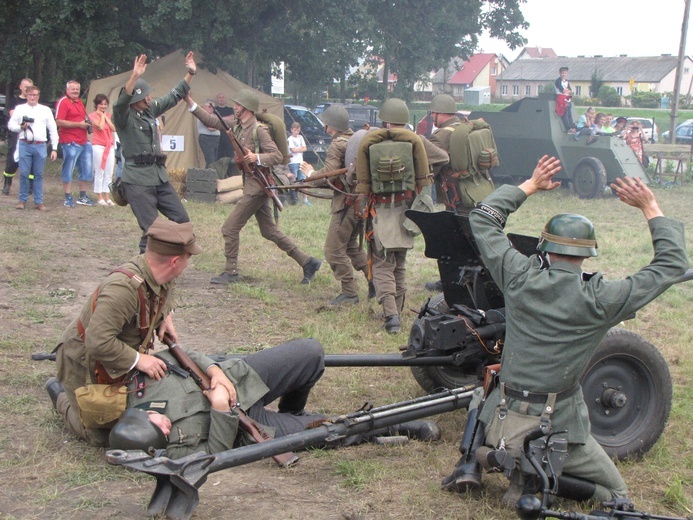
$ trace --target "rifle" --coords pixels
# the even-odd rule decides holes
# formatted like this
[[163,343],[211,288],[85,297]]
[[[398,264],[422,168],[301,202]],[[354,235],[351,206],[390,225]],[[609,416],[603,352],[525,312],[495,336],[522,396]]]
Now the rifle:
[[274,190],[279,189],[281,190],[286,189],[294,189],[299,190],[309,188],[321,188],[318,186],[314,186],[310,185],[311,182],[320,180],[339,176],[344,174],[348,172],[348,168],[343,168],[335,170],[326,172],[308,178],[295,184],[280,186],[272,186],[269,188]]
[[218,118],[225,130],[230,140],[234,150],[238,167],[243,173],[249,175],[258,182],[263,189],[266,195],[271,198],[274,204],[275,212],[275,220],[279,220],[277,210],[282,211],[284,207],[276,194],[272,191],[270,182],[260,166],[254,163],[250,164],[244,161],[243,158],[245,155],[243,148],[233,132],[218,111],[214,107],[213,112]]
[[[197,366],[185,351],[181,349],[177,343],[166,333],[163,338],[163,343],[167,345],[172,356],[177,360],[181,367],[187,371],[199,387],[204,391],[209,390],[211,382],[209,377]],[[258,443],[266,442],[272,439],[267,432],[241,409],[237,407],[233,410],[238,414],[240,427],[247,432]],[[298,458],[294,452],[287,452],[271,456],[280,467],[288,467],[297,462]]]

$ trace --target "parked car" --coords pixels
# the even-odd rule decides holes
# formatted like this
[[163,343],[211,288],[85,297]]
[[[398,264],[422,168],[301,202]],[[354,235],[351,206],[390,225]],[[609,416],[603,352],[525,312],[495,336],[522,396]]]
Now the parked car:
[[316,106],[313,111],[316,115],[318,115],[325,111],[328,107],[332,105],[332,103],[326,102],[325,103],[321,103]]
[[[689,145],[693,143],[693,120],[688,120],[681,124],[676,127],[675,136],[675,144],[687,144]],[[669,140],[669,131],[665,131],[662,135],[663,141],[668,142]]]
[[311,111],[306,107],[294,105],[284,105],[284,118],[287,130],[287,135],[291,134],[291,126],[293,122],[298,122],[301,126],[301,132],[306,142],[308,150],[303,155],[305,161],[310,163],[315,166],[324,161],[331,139],[325,132],[324,126],[321,120]]
[[654,119],[650,119],[641,117],[627,117],[627,123],[629,124],[633,122],[637,122],[640,123],[641,128],[649,143],[655,143],[658,141],[658,137],[659,131]]

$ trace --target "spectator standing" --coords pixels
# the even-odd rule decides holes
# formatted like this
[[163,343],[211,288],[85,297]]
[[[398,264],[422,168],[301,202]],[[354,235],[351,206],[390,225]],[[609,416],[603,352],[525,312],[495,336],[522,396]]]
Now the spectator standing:
[[95,111],[88,115],[94,130],[92,139],[94,177],[94,192],[97,197],[97,204],[104,206],[112,206],[116,205],[110,200],[109,184],[112,180],[115,163],[115,127],[108,112],[109,100],[105,94],[97,94],[94,99]]
[[[291,154],[291,158],[288,167],[297,182],[302,181],[306,178],[305,174],[299,169],[303,160],[303,152],[307,151],[307,147],[304,139],[301,133],[301,125],[297,122],[293,122],[291,126],[291,134],[288,138],[288,147]],[[292,204],[296,204],[298,197],[296,190],[289,190],[289,196]],[[303,203],[308,206],[312,205],[309,201],[307,196],[304,194],[303,199]]]
[[572,114],[572,89],[570,83],[567,78],[569,68],[564,66],[559,68],[559,76],[554,83],[556,96],[556,111],[558,115],[562,117],[566,132],[571,133],[575,133],[575,125]]
[[[219,139],[219,143],[217,151],[217,159],[227,157],[234,158],[234,151],[230,140],[225,132],[220,132]],[[216,108],[220,115],[225,118],[229,116],[234,116],[234,108],[226,105],[227,101],[225,93],[218,93],[216,97]],[[233,122],[229,126],[234,127]]]
[[74,80],[67,81],[65,95],[56,102],[56,120],[63,157],[62,174],[62,179],[65,197],[64,206],[72,208],[75,204],[71,192],[73,171],[77,166],[79,186],[79,196],[76,202],[78,205],[93,206],[94,202],[88,197],[86,192],[88,184],[93,181],[92,151],[88,136],[92,131],[91,122],[87,114],[86,109],[80,98],[80,83]]
[[147,242],[146,232],[157,217],[159,211],[170,220],[179,223],[186,223],[190,220],[186,210],[170,181],[165,166],[166,156],[162,153],[156,122],[156,118],[177,104],[190,90],[190,82],[196,70],[193,52],[188,52],[185,61],[187,75],[163,97],[152,100],[149,95],[153,89],[140,77],[145,73],[147,56],[143,54],[136,58],[132,72],[113,107],[113,121],[121,141],[123,154],[125,159],[122,180],[126,199],[136,217],[142,232],[139,252],[144,253]]
[[[198,141],[205,159],[205,167],[216,161],[220,139],[219,139],[221,132],[217,129],[213,127],[206,127],[200,120],[196,119],[196,123],[198,134]],[[202,108],[210,114],[213,114],[213,106],[211,100],[207,100]]]
[[[9,195],[10,190],[13,178],[18,168],[18,163],[15,159],[15,153],[17,146],[17,142],[18,134],[11,131],[8,136],[7,144],[6,163],[3,175],[3,183],[2,194]],[[19,85],[20,93],[18,97],[12,97],[6,104],[6,108],[8,116],[8,123],[11,118],[16,107],[27,102],[26,91],[28,87],[33,85],[33,81],[28,78],[23,78]],[[34,179],[30,173],[30,181]]]
[[8,130],[19,134],[18,146],[20,181],[19,199],[16,208],[20,210],[25,209],[29,194],[29,174],[33,172],[34,176],[34,185],[33,194],[36,209],[40,211],[48,211],[43,202],[43,172],[47,155],[47,141],[50,136],[52,148],[50,155],[52,162],[57,159],[58,132],[55,120],[49,107],[38,104],[40,92],[39,88],[33,85],[26,88],[27,102],[16,107],[8,124]]
[[628,146],[632,149],[638,158],[638,160],[643,164],[643,147],[644,135],[640,127],[638,122],[632,122],[630,126],[625,135],[625,141]]

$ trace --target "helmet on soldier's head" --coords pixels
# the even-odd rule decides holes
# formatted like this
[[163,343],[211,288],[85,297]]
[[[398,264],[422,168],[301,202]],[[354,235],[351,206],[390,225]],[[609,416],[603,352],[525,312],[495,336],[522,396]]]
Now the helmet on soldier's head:
[[551,218],[545,226],[540,239],[537,249],[546,252],[579,257],[594,257],[598,255],[593,223],[584,216],[573,214],[560,214]]
[[381,107],[378,116],[379,119],[384,122],[396,124],[405,124],[409,123],[409,110],[406,104],[403,100],[396,98],[390,98],[385,101]]
[[130,105],[136,103],[146,98],[154,89],[148,85],[144,79],[137,79],[133,89],[133,95],[130,101]]
[[324,124],[329,126],[340,132],[344,132],[349,129],[349,115],[345,108],[340,106],[330,105],[320,116],[320,117]]
[[430,112],[445,114],[455,114],[457,110],[456,104],[454,98],[447,94],[442,93],[435,96],[432,100],[429,108]]
[[232,101],[240,105],[244,108],[256,114],[259,110],[259,101],[257,95],[252,90],[248,89],[241,89],[234,95],[231,98]]
[[149,420],[148,413],[144,410],[136,408],[130,408],[125,410],[111,431],[109,437],[109,444],[112,449],[131,450],[140,450],[147,451],[151,448],[158,449],[162,449],[166,447],[167,443],[166,438],[162,430]]

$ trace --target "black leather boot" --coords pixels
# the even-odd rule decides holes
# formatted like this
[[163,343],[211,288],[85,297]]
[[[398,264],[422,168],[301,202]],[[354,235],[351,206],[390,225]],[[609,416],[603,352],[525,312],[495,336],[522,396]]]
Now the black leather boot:
[[305,408],[311,388],[307,389],[299,389],[286,394],[279,399],[278,408],[279,413],[286,413],[298,416],[305,415]]
[[57,400],[60,394],[65,391],[63,386],[57,378],[51,376],[47,381],[44,387],[46,390],[52,402],[54,409],[57,409]]
[[435,422],[427,420],[413,420],[390,426],[389,431],[390,435],[404,435],[411,439],[429,442],[441,440],[441,431],[439,426]]
[[4,182],[2,190],[3,195],[9,195],[13,177],[5,173],[4,178]]

